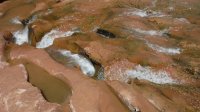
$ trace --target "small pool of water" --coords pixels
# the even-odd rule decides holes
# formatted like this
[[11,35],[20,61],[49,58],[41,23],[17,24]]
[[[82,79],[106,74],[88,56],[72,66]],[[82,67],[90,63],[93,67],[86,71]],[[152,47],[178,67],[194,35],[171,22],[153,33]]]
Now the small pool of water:
[[34,86],[40,89],[43,95],[46,100],[53,103],[57,103],[61,104],[68,100],[72,93],[71,90],[70,86],[65,82],[53,76],[46,71],[34,64],[30,63],[26,63],[25,66],[27,70],[29,77],[29,82]]

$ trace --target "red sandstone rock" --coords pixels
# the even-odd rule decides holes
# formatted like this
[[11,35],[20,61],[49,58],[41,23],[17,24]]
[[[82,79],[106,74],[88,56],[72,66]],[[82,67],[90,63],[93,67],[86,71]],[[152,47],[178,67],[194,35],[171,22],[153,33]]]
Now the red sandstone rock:
[[[147,84],[149,83],[143,82],[133,81],[131,85],[124,84],[116,81],[109,81],[108,84],[118,93],[119,97],[131,107],[139,108],[142,112],[150,112],[163,111],[163,110],[167,112],[188,111],[195,111],[191,108],[191,104],[189,107],[188,104],[190,102],[183,98],[182,93],[175,93],[177,92],[169,88],[162,89],[165,91],[160,91],[163,90],[158,88],[158,87],[151,85]],[[174,100],[174,97],[178,98],[176,99],[178,100]]]
[[104,82],[99,82],[92,79],[88,78],[81,73],[77,69],[67,68],[62,65],[57,63],[49,57],[49,56],[44,50],[38,49],[33,48],[28,46],[19,47],[15,46],[11,51],[10,58],[13,60],[25,59],[37,65],[45,70],[51,74],[58,77],[64,76],[72,87],[72,95],[70,99],[70,106],[72,111],[74,110],[78,112],[82,112],[89,111],[96,112],[100,111],[107,112],[124,112],[128,111],[127,109],[118,99],[107,86]]
[[134,88],[126,84],[121,83],[117,81],[108,81],[108,83],[114,90],[118,95],[122,101],[126,103],[133,112],[134,109],[138,109],[142,112],[158,112],[159,110],[154,107],[154,105],[149,102],[148,99],[145,98],[140,92],[137,88]]
[[34,112],[57,112],[60,110],[60,106],[57,104],[50,103],[45,100],[38,89],[37,88],[32,86],[31,84],[27,82],[27,76],[26,71],[23,65],[18,65],[16,66],[8,67],[2,70],[0,70],[0,110],[2,112],[25,112],[29,111]]
[[[137,109],[147,112],[165,111],[169,112],[180,111],[199,111],[199,87],[199,68],[200,63],[199,56],[199,31],[199,0],[181,0],[171,1],[167,0],[163,1],[153,0],[101,0],[62,0],[58,3],[55,1],[47,0],[32,2],[29,0],[16,0],[15,2],[9,1],[0,4],[0,31],[7,31],[13,32],[22,26],[11,24],[10,20],[17,16],[21,19],[27,18],[33,14],[43,21],[35,24],[40,27],[35,29],[36,38],[31,38],[34,44],[39,41],[42,35],[53,27],[49,25],[48,21],[54,22],[59,29],[63,31],[68,31],[77,27],[82,31],[80,35],[79,34],[69,37],[71,39],[57,39],[52,47],[67,49],[77,53],[83,49],[89,57],[102,65],[105,69],[105,76],[106,80],[118,80],[122,82],[113,81],[96,81],[86,77],[77,69],[65,67],[52,60],[45,51],[26,46],[15,46],[11,51],[10,57],[13,62],[17,60],[20,63],[24,63],[24,59],[37,65],[52,75],[64,80],[63,77],[65,77],[67,82],[72,86],[73,94],[70,98],[69,105],[65,107],[70,107],[71,111],[83,112],[87,111],[98,112],[122,112],[127,111],[127,106],[131,109]],[[38,112],[50,109],[60,109],[59,105],[46,102],[41,95],[39,90],[31,86],[22,75],[24,74],[19,66],[10,67],[8,62],[5,61],[7,56],[3,41],[0,39],[0,112],[8,112],[4,109],[11,111],[34,111]],[[170,73],[172,78],[183,82],[178,87],[174,85],[163,87],[149,83],[135,82],[130,85],[123,83],[127,81],[126,75],[122,74],[128,69],[136,65],[149,66],[155,68],[156,70],[163,69]],[[145,43],[147,41],[165,47],[179,47],[183,50],[180,55],[175,55],[171,56],[157,52],[149,48]],[[159,11],[168,16],[162,17],[143,17],[132,15],[123,15],[124,12],[131,11],[132,7],[141,9],[142,13],[152,13],[151,10]],[[135,33],[134,28],[138,28],[147,31],[159,31],[170,28],[168,35],[156,36],[142,35]],[[116,34],[117,38],[112,40],[110,39],[102,39],[101,35],[94,34],[93,29],[97,27],[104,28],[112,33]],[[39,105],[33,107],[33,102],[39,100]],[[22,90],[18,91],[18,87],[24,87],[27,91]],[[21,104],[28,104],[26,108]],[[15,92],[22,92],[22,94],[18,94]],[[14,77],[13,73],[18,73]],[[10,82],[14,83],[11,87]],[[27,100],[34,101],[29,103]],[[18,100],[23,102],[15,102]],[[107,84],[111,87],[110,89]],[[123,105],[120,100],[124,103]]]
[[125,59],[117,61],[114,61],[108,65],[104,67],[104,76],[106,80],[118,80],[122,82],[128,82],[130,80],[127,74],[126,73],[127,71],[133,69],[135,66],[136,65],[132,63]]

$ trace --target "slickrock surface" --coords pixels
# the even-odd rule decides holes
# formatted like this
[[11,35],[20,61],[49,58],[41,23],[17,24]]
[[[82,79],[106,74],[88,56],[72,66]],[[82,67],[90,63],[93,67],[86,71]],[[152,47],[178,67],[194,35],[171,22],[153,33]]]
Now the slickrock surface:
[[22,47],[15,47],[11,50],[10,59],[18,61],[16,60],[24,59],[29,61],[37,65],[45,70],[49,73],[55,76],[60,77],[65,77],[69,84],[72,88],[72,95],[69,102],[70,102],[69,107],[70,105],[71,110],[80,111],[80,112],[89,111],[96,112],[100,111],[117,112],[123,112],[128,111],[126,107],[124,107],[120,101],[118,99],[112,92],[105,83],[100,81],[100,82],[93,80],[84,76],[82,73],[75,69],[71,69],[67,68],[53,60],[50,57],[44,50],[36,49],[28,46],[24,46]]
[[0,2],[0,112],[199,112],[200,110],[200,14],[200,0],[4,0]]

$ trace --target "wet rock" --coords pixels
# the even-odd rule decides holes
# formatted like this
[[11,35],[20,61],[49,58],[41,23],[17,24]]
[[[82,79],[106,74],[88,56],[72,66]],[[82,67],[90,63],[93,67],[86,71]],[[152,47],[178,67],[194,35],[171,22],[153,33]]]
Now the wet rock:
[[40,41],[45,34],[46,32],[50,31],[53,26],[52,23],[48,22],[50,21],[40,20],[38,20],[36,21],[29,26],[29,42],[30,40],[31,45],[36,46],[36,43]]
[[53,45],[55,39],[65,37],[69,37],[78,32],[80,32],[75,30],[73,31],[74,30],[66,31],[62,31],[58,29],[52,29],[50,32],[46,33],[42,39],[41,40],[41,41],[36,44],[36,48],[46,48],[52,45]]
[[96,33],[97,33],[105,37],[110,38],[115,38],[116,37],[115,34],[112,33],[106,30],[102,29],[97,29]]
[[95,73],[95,69],[93,64],[92,63],[88,58],[84,56],[79,54],[75,54],[70,51],[62,49],[57,49],[59,50],[48,50],[49,54],[57,61],[65,65],[66,66],[71,66],[75,67],[80,68],[83,73],[84,74],[89,77],[93,77]]

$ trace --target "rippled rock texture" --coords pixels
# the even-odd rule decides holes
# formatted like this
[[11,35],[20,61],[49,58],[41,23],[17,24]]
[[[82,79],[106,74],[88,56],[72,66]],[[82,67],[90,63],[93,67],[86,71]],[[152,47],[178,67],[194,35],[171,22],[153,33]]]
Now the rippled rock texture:
[[200,37],[200,0],[5,0],[0,2],[0,112],[200,112]]

